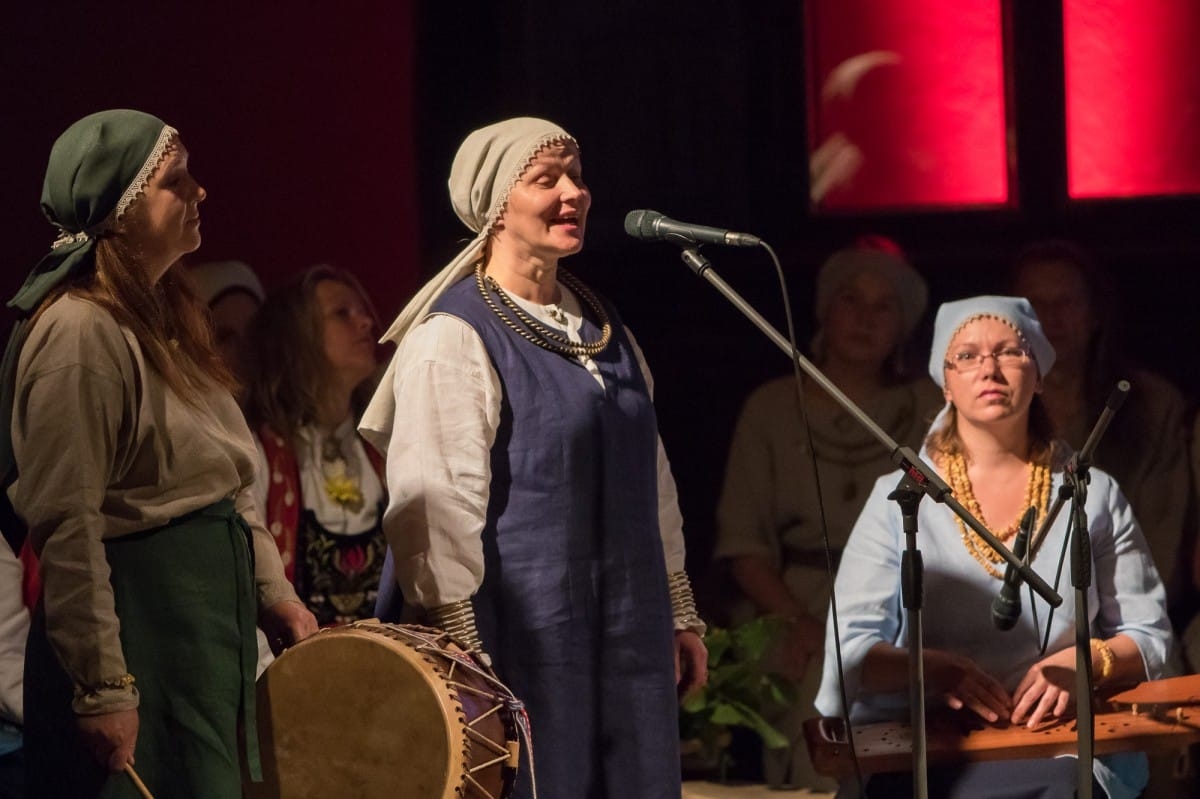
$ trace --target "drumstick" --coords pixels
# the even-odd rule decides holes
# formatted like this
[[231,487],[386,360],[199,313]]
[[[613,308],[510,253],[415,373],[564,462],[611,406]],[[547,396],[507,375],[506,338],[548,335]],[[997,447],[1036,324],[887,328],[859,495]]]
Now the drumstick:
[[151,793],[135,771],[132,765],[127,763],[124,767],[124,771],[128,776],[144,799],[155,799]]

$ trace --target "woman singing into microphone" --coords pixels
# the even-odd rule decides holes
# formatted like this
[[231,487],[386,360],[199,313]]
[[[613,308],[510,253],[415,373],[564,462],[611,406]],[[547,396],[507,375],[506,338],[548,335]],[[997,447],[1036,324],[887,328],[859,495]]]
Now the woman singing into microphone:
[[513,796],[540,795],[557,799],[678,799],[680,791],[676,689],[704,683],[707,654],[684,567],[682,527],[674,485],[657,430],[649,371],[614,308],[558,265],[582,248],[591,199],[577,143],[566,131],[546,120],[518,117],[470,133],[454,158],[449,184],[456,213],[478,235],[403,311],[385,337],[399,342],[394,359],[359,428],[369,440],[387,449],[388,506],[383,527],[396,564],[396,581],[381,587],[381,595],[399,585],[406,600],[424,609],[433,623],[494,660],[496,672],[528,707],[536,750],[536,774],[522,770]]

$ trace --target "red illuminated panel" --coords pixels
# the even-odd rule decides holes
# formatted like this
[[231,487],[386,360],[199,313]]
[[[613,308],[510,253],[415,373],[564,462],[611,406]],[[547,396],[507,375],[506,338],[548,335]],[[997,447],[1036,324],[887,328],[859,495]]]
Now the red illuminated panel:
[[808,7],[810,144],[813,204],[818,208],[849,211],[957,206],[993,206],[1006,204],[1010,198],[1002,2],[952,0],[811,0]]
[[1069,195],[1074,198],[1121,197],[1200,193],[1200,70],[1197,66],[1196,44],[1200,39],[1200,4],[1192,0],[1063,0]]

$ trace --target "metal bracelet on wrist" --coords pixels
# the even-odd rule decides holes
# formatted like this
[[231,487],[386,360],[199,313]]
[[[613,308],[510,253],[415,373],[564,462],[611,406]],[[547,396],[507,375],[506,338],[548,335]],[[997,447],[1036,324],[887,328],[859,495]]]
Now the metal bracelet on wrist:
[[475,656],[487,666],[491,666],[490,657],[484,652],[482,642],[477,629],[473,607],[470,598],[429,609],[428,614],[433,625],[442,630],[461,647]]
[[688,576],[683,570],[669,574],[668,579],[668,585],[673,616],[676,626],[694,630],[702,636],[707,627],[698,614],[693,593]]
[[74,695],[77,697],[90,696],[95,696],[104,691],[124,690],[134,685],[136,681],[132,674],[127,673],[118,678],[110,680],[104,680],[94,685],[85,686],[75,685]]

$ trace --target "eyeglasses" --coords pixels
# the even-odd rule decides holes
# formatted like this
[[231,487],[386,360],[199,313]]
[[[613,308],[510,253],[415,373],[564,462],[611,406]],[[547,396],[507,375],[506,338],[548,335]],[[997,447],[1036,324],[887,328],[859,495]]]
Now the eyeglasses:
[[1000,368],[1020,367],[1029,359],[1030,354],[1027,350],[1017,347],[1006,347],[990,353],[984,353],[965,351],[955,353],[951,358],[945,362],[945,367],[964,374],[977,371],[988,357],[993,358]]

